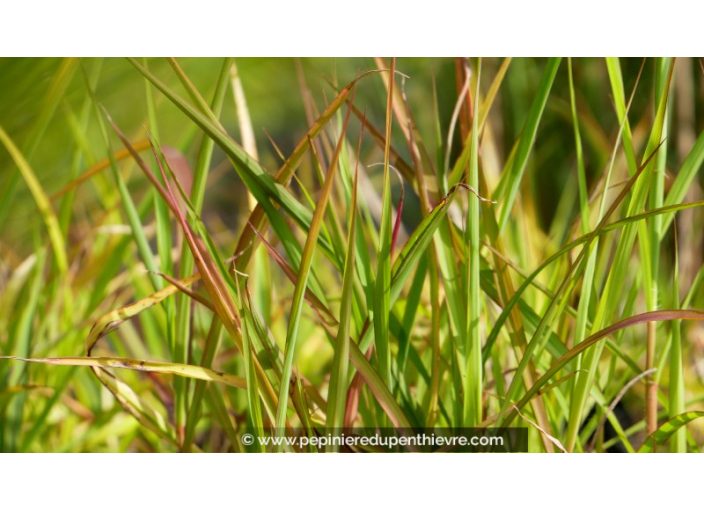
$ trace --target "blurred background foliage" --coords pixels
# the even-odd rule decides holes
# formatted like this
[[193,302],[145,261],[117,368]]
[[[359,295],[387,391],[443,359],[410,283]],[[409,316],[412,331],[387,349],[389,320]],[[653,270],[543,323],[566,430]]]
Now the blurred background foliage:
[[[372,59],[356,58],[332,59],[319,58],[289,59],[263,59],[241,58],[238,62],[263,167],[274,168],[279,159],[264,133],[265,129],[283,153],[288,155],[308,129],[300,88],[299,65],[320,107],[335,96],[331,82],[344,86],[361,72],[375,68]],[[540,225],[547,232],[566,188],[576,189],[574,170],[575,156],[567,73],[558,73],[540,127],[541,142],[532,155],[525,185],[541,190],[538,206]],[[1,59],[0,64],[0,123],[19,147],[28,139],[42,112],[50,83],[60,64],[60,59]],[[587,174],[591,178],[600,175],[610,156],[611,141],[619,128],[603,59],[576,59],[574,69],[580,113],[583,117]],[[458,96],[454,59],[400,58],[397,68],[409,77],[406,84],[407,96],[426,144],[435,141],[434,81],[437,92],[437,108],[444,139]],[[67,184],[72,146],[76,143],[66,117],[76,114],[86,94],[85,81],[80,71],[75,74],[31,161],[48,195]],[[141,137],[146,133],[147,110],[143,79],[124,59],[104,59],[95,95],[125,133]],[[514,59],[491,114],[498,155],[504,156],[519,135],[542,73],[543,59]],[[675,96],[672,120],[678,127],[668,141],[681,150],[667,152],[672,166],[677,167],[704,126],[702,74],[696,59],[679,65],[675,85],[689,93]],[[201,135],[174,105],[157,93],[156,100],[163,143],[180,149],[193,163]],[[25,230],[41,221],[26,186],[19,186],[12,198],[13,221],[3,226],[3,240],[25,250],[33,250]],[[237,206],[230,201],[233,192],[241,201],[247,194],[237,183],[237,176],[221,167],[218,175],[228,185],[214,187],[206,213],[230,216],[237,213]],[[179,62],[204,97],[211,97],[222,60],[215,58],[183,58]],[[356,95],[360,109],[366,107],[374,126],[384,126],[385,91],[381,80],[365,80]],[[631,108],[631,118],[644,120],[653,115],[653,66],[646,66]],[[222,115],[222,124],[236,140],[240,139],[235,103],[228,93]],[[621,59],[625,90],[631,91],[641,65],[641,59]],[[154,59],[150,68],[170,86],[178,89],[178,80],[164,59]],[[93,118],[85,140],[98,159],[104,157],[101,134]],[[4,190],[12,174],[12,161],[4,150],[0,154],[0,185]],[[486,59],[484,76],[492,76],[501,59]],[[397,132],[396,148],[408,159],[408,150]],[[456,129],[452,161],[461,149],[460,133]],[[216,148],[215,164],[227,164],[225,156]],[[87,71],[97,63],[87,58],[82,62]],[[90,185],[80,191],[90,200]],[[409,207],[405,213],[411,215],[418,209]]]

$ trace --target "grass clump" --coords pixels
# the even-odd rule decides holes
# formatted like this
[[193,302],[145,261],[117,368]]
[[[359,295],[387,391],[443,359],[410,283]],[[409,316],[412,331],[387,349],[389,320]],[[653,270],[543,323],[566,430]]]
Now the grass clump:
[[703,78],[696,60],[670,59],[409,59],[269,61],[229,59],[1,61],[6,77],[21,72],[35,81],[22,91],[5,78],[0,113],[1,252],[0,285],[0,449],[7,451],[295,451],[299,448],[242,443],[242,434],[315,436],[350,427],[445,428],[527,426],[530,451],[700,451],[703,446],[701,348],[704,314],[701,168],[704,158]]

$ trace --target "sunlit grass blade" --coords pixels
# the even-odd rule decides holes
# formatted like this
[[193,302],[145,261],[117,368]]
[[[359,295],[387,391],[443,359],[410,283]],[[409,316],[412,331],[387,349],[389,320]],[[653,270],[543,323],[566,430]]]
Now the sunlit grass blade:
[[[641,244],[648,240],[642,233],[647,233],[640,224],[629,224],[624,227],[593,322],[592,331],[603,328],[617,308],[636,236],[640,227],[641,237]],[[655,162],[653,157],[664,142],[661,137],[665,116],[667,100],[673,69],[671,65],[666,84],[661,94],[655,119],[649,137],[643,162],[637,169],[629,181],[632,185],[632,194],[628,205],[626,214],[630,216],[642,211],[646,201]],[[566,447],[571,451],[573,447],[587,396],[593,383],[596,369],[603,347],[603,342],[585,354],[583,366],[589,372],[579,375],[573,393]],[[628,125],[625,106],[623,110],[624,138],[624,146],[628,148],[628,141],[625,136]],[[645,279],[650,283],[651,273],[645,272]],[[641,256],[647,256],[647,250],[641,248]],[[642,174],[642,178],[632,182]],[[608,212],[603,218],[609,217]]]
[[[697,139],[695,144],[688,154],[672,184],[666,197],[663,204],[666,206],[677,204],[684,200],[687,192],[690,188],[695,178],[698,174],[704,161],[704,132],[702,132]],[[661,234],[665,233],[673,219],[674,215],[662,219]]]
[[19,171],[30,190],[45,223],[53,250],[56,265],[61,274],[65,274],[68,269],[68,265],[65,245],[58,220],[49,200],[34,172],[27,161],[14,143],[7,134],[4,129],[0,125],[0,140],[8,152],[19,169]]
[[[394,426],[402,428],[410,428],[410,423],[399,406],[395,401],[392,393],[382,380],[380,376],[372,366],[360,347],[355,342],[350,342],[350,359],[359,373],[360,379],[366,383],[379,404],[387,415]],[[310,290],[306,289],[305,296],[306,300],[316,313],[322,326],[326,328],[330,339],[335,338],[335,327],[339,325],[333,315]],[[298,277],[295,272],[273,249],[264,239],[260,237],[272,256],[284,271],[286,275],[295,285]],[[364,347],[365,351],[372,345],[370,339]],[[363,330],[362,338],[365,339],[364,331],[369,331],[369,327]]]
[[488,336],[484,349],[484,361],[488,359],[489,353],[501,330],[513,309],[520,301],[524,292],[533,282],[540,273],[560,258],[566,255],[574,248],[588,241],[592,233],[596,232],[597,238],[609,232],[622,227],[627,224],[642,220],[658,214],[670,214],[680,210],[698,207],[704,207],[704,201],[697,202],[681,204],[650,211],[616,221],[580,237],[566,244],[540,264],[533,272],[526,276],[520,287],[516,289],[509,302],[506,303],[499,317],[495,320],[493,328]]
[[[623,329],[639,324],[651,322],[681,320],[704,321],[704,311],[698,310],[659,310],[651,312],[647,312],[621,320],[602,330],[590,336],[575,346],[553,363],[540,379],[526,393],[515,406],[519,410],[536,395],[539,390],[556,374],[574,358],[604,338]],[[506,426],[511,423],[514,417],[513,413],[507,415],[500,424]]]
[[[483,369],[480,332],[481,303],[479,274],[480,268],[479,218],[480,202],[479,196],[469,192],[468,197],[468,216],[464,241],[468,241],[467,280],[467,329],[465,338],[467,358],[466,362],[464,392],[464,426],[473,427],[482,422],[483,406]],[[478,115],[474,115],[472,121],[470,148],[471,153],[469,162],[468,185],[475,190],[479,190],[479,145],[478,141],[479,129],[479,122]],[[473,95],[475,112],[478,108],[481,73],[481,58],[477,64],[476,88]]]
[[[478,120],[479,134],[481,133],[487,120],[488,115],[494,102],[513,58],[507,56],[503,61],[494,78],[479,108],[479,116]],[[462,175],[466,172],[471,154],[471,138],[472,134],[470,131],[469,138],[465,143],[462,152],[456,161],[452,169],[448,178],[448,185],[451,186],[457,183],[462,179]],[[479,103],[478,99],[475,100]]]
[[[120,324],[159,303],[165,299],[179,292],[178,286],[168,285],[161,290],[151,295],[136,302],[112,311],[104,315],[95,322],[85,343],[86,352],[90,352],[98,341],[110,332],[116,329]],[[180,281],[180,285],[189,285],[200,279],[200,275],[193,275]]]
[[[643,172],[652,161],[657,152],[657,147],[645,160],[633,177],[628,182],[619,195],[605,214],[597,227],[589,236],[579,255],[571,265],[569,271],[549,305],[540,322],[520,362],[507,393],[506,398],[500,412],[500,417],[504,415],[517,391],[520,377],[531,359],[538,345],[542,344],[543,336],[549,327],[558,299],[571,281],[571,277],[580,264],[591,244],[619,205],[636,183]],[[567,441],[566,448],[571,451],[571,444]]]
[[[168,181],[160,156],[156,160],[166,184],[166,190],[151,173],[146,165],[113,123],[116,131],[152,184],[167,203],[177,218],[184,232],[189,247],[216,312],[240,351],[243,349],[240,331],[240,320],[233,297],[228,286],[228,273],[222,261],[217,254],[207,233],[202,226],[192,204],[186,195],[181,185],[176,181],[179,190],[193,219],[197,224],[198,231],[203,237],[203,242],[196,238],[196,234],[186,220],[179,207]],[[273,412],[277,405],[276,394],[261,366],[255,361],[255,366],[262,396],[269,410]],[[156,148],[151,147],[156,157]]]
[[[318,238],[318,234],[324,218],[334,179],[338,166],[340,153],[344,144],[344,138],[351,112],[348,110],[340,137],[334,155],[318,200],[306,239],[298,271],[287,331],[284,355],[284,364],[279,393],[279,405],[277,409],[275,423],[276,434],[280,435],[284,433],[290,381],[301,315],[310,269]],[[281,451],[282,446],[277,446],[277,450]]]
[[157,436],[166,441],[173,446],[178,446],[175,432],[173,428],[164,416],[156,410],[136,393],[131,387],[100,367],[91,366],[92,370],[102,385],[110,391],[123,408],[139,422],[144,427],[158,435]]
[[[309,130],[307,137],[302,140],[277,173],[275,178],[266,173],[258,163],[254,160],[212,120],[212,113],[203,114],[181,98],[135,60],[128,59],[132,65],[150,81],[220,146],[233,161],[235,168],[262,208],[257,207],[250,217],[249,224],[262,229],[264,218],[264,202],[268,202],[269,198],[280,204],[303,229],[309,230],[312,214],[287,191],[285,187],[309,147],[309,139],[318,135],[325,125],[349,95],[355,84],[366,75],[361,75],[342,90],[313,126]],[[254,232],[247,228],[240,238],[236,252],[240,255],[240,269],[245,270],[253,247]],[[329,249],[324,238],[320,238],[323,249]]]
[[[156,227],[156,243],[161,271],[166,274],[173,274],[171,223],[168,204],[155,194],[154,199],[154,207]],[[172,361],[179,363],[187,363],[188,343],[176,341],[176,316],[181,320],[181,314],[176,314],[177,310],[172,300],[165,300],[164,305],[166,320],[166,340],[172,352]],[[175,425],[178,437],[182,441],[186,418],[186,397],[188,390],[187,380],[178,379],[174,381],[175,397]],[[159,125],[157,118],[153,87],[149,82],[145,82],[145,87],[150,136],[160,144]],[[143,64],[147,67],[147,59],[143,57]],[[157,180],[162,178],[157,175]],[[185,299],[181,295],[179,299]]]
[[[661,229],[662,217],[656,215],[647,224],[648,230],[642,229],[639,235],[641,255],[646,275],[644,282],[647,310],[653,310],[657,309],[659,283],[658,278],[660,263]],[[661,103],[658,114],[662,111],[662,119],[661,138],[668,138],[668,95],[663,93],[670,85],[675,62],[668,58],[658,58],[656,62],[655,97],[660,99]],[[649,208],[658,208],[663,205],[664,191],[665,167],[667,156],[667,144],[664,144],[656,158],[649,193]],[[646,429],[649,434],[653,433],[657,428],[657,376],[652,372],[646,379]],[[646,353],[646,371],[651,369],[657,364],[656,355],[656,323],[648,323],[648,337]]]
[[[342,298],[340,308],[340,317],[328,394],[328,405],[326,417],[326,429],[330,435],[336,430],[344,427],[344,411],[346,407],[346,401],[350,344],[350,326],[352,310],[353,288],[355,273],[356,247],[355,243],[357,223],[358,161],[353,182],[348,221],[347,251],[343,276]],[[362,131],[359,144],[361,149]]]
[[[259,160],[259,154],[257,148],[253,125],[248,106],[241,77],[234,59],[230,68],[230,78],[234,100],[236,105],[238,122],[242,139],[242,145],[245,151],[255,159]],[[261,247],[256,251],[253,266],[247,269],[253,289],[253,294],[256,305],[266,319],[269,320],[271,311],[271,300],[272,292],[270,279],[264,276],[270,273],[269,259],[265,247]],[[254,196],[248,192],[249,209],[253,211],[259,206]]]
[[[673,321],[670,336],[670,359],[668,416],[671,419],[685,412],[685,389],[681,331],[681,321]],[[675,229],[675,261],[673,275],[672,301],[675,308],[680,308],[679,261],[679,252],[677,242],[677,233]],[[683,428],[673,434],[670,444],[670,451],[676,453],[683,453],[687,452],[686,437],[686,432]]]
[[382,181],[382,206],[379,235],[379,244],[377,248],[377,270],[375,278],[375,288],[373,308],[373,326],[375,340],[374,344],[378,359],[379,372],[386,385],[390,387],[391,383],[391,362],[389,329],[388,325],[390,306],[391,258],[392,226],[392,204],[389,160],[391,131],[392,127],[395,68],[395,59],[392,58],[390,67],[386,109],[386,124],[385,133],[386,143],[384,153],[384,169]]
[[615,106],[619,122],[624,124],[623,132],[624,148],[626,158],[629,172],[632,175],[637,167],[633,137],[629,120],[628,119],[628,111],[626,104],[623,77],[620,65],[619,59],[615,57],[605,58]]
[[[574,336],[576,343],[580,342],[585,338],[588,316],[591,310],[592,295],[596,268],[597,252],[599,245],[598,237],[588,255],[584,275],[582,282],[580,300]],[[607,197],[607,191],[612,178],[617,148],[621,139],[628,128],[628,114],[643,70],[644,60],[628,103],[624,108],[624,114],[622,118],[619,131],[604,181],[604,191],[602,195],[598,211],[598,219],[603,218]],[[578,175],[580,190],[580,203],[582,226],[583,231],[589,231],[589,203],[586,199],[586,177],[583,163],[578,159]],[[572,108],[575,137],[578,158],[582,157],[581,138],[575,103],[575,96],[571,65],[570,66],[570,93]],[[569,450],[573,447],[572,443],[576,433],[575,428],[576,424],[571,422],[568,426],[568,436],[567,443]],[[576,378],[571,388],[573,395],[579,378]],[[581,405],[579,400],[572,398],[572,406]],[[582,358],[580,357],[577,363],[576,370],[580,370]],[[573,406],[571,412],[573,416],[576,411]]]
[[[440,302],[440,276],[436,245],[433,241],[433,246],[429,246],[426,252],[428,261],[430,286],[431,327],[430,338],[431,345],[430,376],[425,406],[426,426],[434,425],[438,408],[445,408],[439,404],[440,368],[441,361],[440,328],[441,315]],[[399,373],[405,370],[408,353],[412,352],[410,326],[421,298],[422,288],[418,288],[424,283],[426,270],[421,261],[416,270],[416,276],[409,292],[409,300],[415,300],[414,305],[408,305],[403,317],[404,335],[399,337],[399,354],[398,359]],[[416,155],[416,151],[410,150],[414,163],[418,194],[424,219],[433,212],[430,203],[430,196],[424,168],[420,159]],[[415,140],[412,133],[408,142],[410,147],[413,147]],[[442,176],[438,176],[438,185],[443,192]],[[438,146],[438,159],[441,157],[442,149]],[[409,111],[408,101],[404,96],[405,106]],[[437,120],[438,126],[438,139],[442,138],[439,131],[439,120]],[[405,349],[402,351],[402,337],[405,341]]]
[[678,415],[670,419],[659,427],[659,429],[650,435],[638,451],[638,453],[651,453],[656,451],[658,446],[666,443],[668,439],[692,421],[698,418],[704,417],[704,411],[693,411]]
[[[213,140],[208,137],[204,137],[201,143],[195,168],[191,190],[190,200],[196,215],[201,213],[204,201],[207,178],[209,172],[214,146]],[[190,350],[191,302],[187,295],[181,294],[176,299],[176,322],[174,342],[174,361],[187,362]],[[233,59],[226,58],[223,63],[215,91],[211,107],[216,119],[221,111],[228,82],[229,68]],[[183,279],[193,272],[194,266],[194,260],[188,245],[184,244],[181,251],[179,273]],[[195,413],[196,417],[200,415],[200,408],[204,387],[204,383],[196,383],[191,402],[188,408],[190,413]],[[206,351],[203,356],[202,366],[209,367],[216,353],[217,341],[209,335],[206,344]],[[182,420],[184,419],[188,387],[184,384],[178,384],[177,405]],[[195,429],[197,418],[187,417],[186,422],[186,431],[183,442],[184,449],[188,449],[190,440]],[[162,201],[163,207],[167,206],[168,202]],[[216,335],[219,341],[220,331]]]
[[531,107],[519,141],[517,152],[512,164],[502,177],[503,188],[500,184],[501,193],[497,191],[496,195],[502,206],[499,222],[499,230],[503,231],[510,215],[528,160],[531,150],[535,142],[538,127],[561,60],[560,58],[550,58],[548,62],[539,86],[537,95]]
[[[242,311],[241,316],[244,317],[242,332],[243,354],[245,369],[245,375],[248,386],[247,396],[248,408],[248,417],[250,424],[257,437],[264,432],[264,427],[256,374],[253,359],[254,348],[251,342],[251,334],[249,324],[253,324],[253,320],[251,316],[251,304],[249,308],[244,300],[240,297],[240,301],[242,304]],[[254,446],[255,451],[259,452],[264,451],[262,447],[256,440]],[[284,384],[282,379],[280,384]],[[287,401],[287,396],[283,398]]]
[[[22,308],[10,344],[6,344],[6,348],[13,345],[12,352],[23,358],[29,357],[32,351],[33,320],[37,310],[40,294],[44,281],[44,269],[46,257],[46,251],[42,249],[37,251],[37,257],[34,269],[34,275],[28,285],[29,286],[26,303]],[[0,417],[2,417],[2,425],[0,425],[0,451],[16,451],[19,443],[26,397],[25,393],[18,394],[9,403],[7,407],[0,406]],[[10,368],[6,381],[7,386],[11,387],[29,382],[27,363],[17,363]]]
[[71,366],[79,366],[124,369],[145,372],[149,372],[181,376],[182,377],[198,379],[206,381],[217,382],[242,389],[246,388],[246,382],[244,378],[197,366],[177,363],[160,362],[116,357],[71,357],[49,358],[25,358],[10,356],[0,356],[0,359],[8,359],[54,365]]

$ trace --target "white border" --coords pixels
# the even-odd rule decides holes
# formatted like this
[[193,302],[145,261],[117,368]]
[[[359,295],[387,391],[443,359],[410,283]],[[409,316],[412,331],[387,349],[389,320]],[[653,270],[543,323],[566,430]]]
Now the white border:
[[405,56],[475,55],[490,56],[544,56],[559,53],[574,56],[604,55],[657,56],[667,53],[689,53],[700,49],[702,9],[690,0],[622,2],[617,1],[496,0],[485,2],[439,0],[404,2],[357,0],[346,2],[314,0],[275,2],[263,0],[251,1],[108,0],[100,2],[83,0],[49,1],[4,2],[0,35],[0,53],[6,56],[105,56],[132,55],[219,56],[347,56],[377,54]]
[[203,454],[199,455],[80,454],[0,455],[3,508],[60,508],[83,509],[166,508],[170,510],[202,508],[340,508],[369,509],[536,508],[672,508],[697,502],[700,474],[698,457],[672,454],[643,456],[625,455],[608,458],[602,455],[481,454],[314,455],[281,455],[276,456]]
[[[491,7],[442,1],[425,2],[287,2],[151,2],[126,0],[119,2],[7,2],[3,7],[3,25],[0,35],[1,52],[11,55],[48,55],[113,56],[124,53],[156,55],[302,55],[339,56],[376,53],[409,55],[468,54],[497,55],[555,54],[655,54],[687,52],[701,48],[700,16],[692,2],[528,2],[491,2]],[[394,456],[286,456],[280,457],[207,455],[198,456],[72,455],[0,455],[3,507],[12,508],[95,508],[194,508],[263,506],[367,508],[439,508],[529,505],[593,508],[595,504],[611,507],[672,507],[684,503],[685,494],[696,494],[700,473],[697,456],[622,456],[607,459],[601,456],[476,455]]]

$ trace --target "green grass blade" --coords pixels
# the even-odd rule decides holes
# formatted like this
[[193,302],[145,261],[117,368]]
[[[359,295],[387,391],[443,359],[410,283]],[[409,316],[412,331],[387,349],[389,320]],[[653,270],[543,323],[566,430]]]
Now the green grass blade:
[[[80,63],[80,58],[64,58],[50,84],[40,108],[40,113],[32,128],[31,136],[20,152],[25,155],[27,160],[31,161],[42,140],[48,126]],[[19,178],[19,173],[13,172],[7,185],[0,197],[0,227],[4,224],[7,215],[9,211]]]
[[[520,410],[527,403],[565,366],[574,358],[604,338],[623,329],[639,324],[650,322],[681,320],[704,321],[704,311],[698,310],[660,310],[652,312],[647,312],[621,320],[604,329],[593,334],[575,346],[553,363],[545,373],[523,397],[515,406]],[[499,423],[503,426],[508,426],[515,417],[515,413],[510,413]]]
[[0,125],[0,140],[19,169],[20,173],[25,181],[31,192],[44,221],[48,232],[58,270],[61,274],[65,274],[68,269],[68,265],[65,245],[58,220],[49,200],[34,172],[27,161],[14,143],[7,134],[4,129]]
[[[193,442],[196,426],[200,417],[200,408],[202,400],[206,392],[206,383],[198,381],[193,388],[193,396],[189,408],[181,447],[182,451],[189,452]],[[207,336],[201,361],[200,366],[208,368],[212,365],[220,343],[220,339],[222,331],[222,323],[217,316],[214,316]],[[248,387],[248,393],[251,388],[251,383]]]
[[[166,274],[173,274],[171,223],[168,206],[159,196],[154,195],[154,205],[156,224],[156,243],[161,271]],[[166,340],[171,349],[173,362],[187,363],[187,344],[182,344],[176,340],[177,318],[181,323],[181,314],[177,315],[175,306],[172,300],[165,300],[164,305],[166,316]],[[186,397],[188,390],[187,380],[178,378],[174,382],[175,404],[174,416],[176,429],[179,439],[182,439],[186,421]],[[150,136],[159,144],[160,140],[153,87],[149,82],[145,82],[145,87]],[[143,63],[147,68],[147,59],[143,57]],[[165,184],[158,174],[156,178],[163,184]]]
[[513,163],[502,180],[506,181],[506,193],[496,196],[502,205],[502,209],[499,221],[499,231],[503,232],[509,217],[525,170],[531,150],[534,144],[539,124],[553,83],[560,63],[561,58],[550,58],[548,62],[539,86],[536,97],[531,107],[519,141],[517,152]]
[[[206,185],[215,142],[210,137],[204,137],[200,146],[191,189],[190,199],[196,216],[201,213],[204,201]],[[180,362],[187,362],[190,346],[191,302],[187,295],[181,294],[176,299],[176,323],[174,339],[174,360]],[[228,84],[229,68],[233,59],[226,58],[223,63],[211,107],[216,117],[220,114]],[[191,274],[194,268],[194,260],[187,244],[183,245],[181,253],[179,273],[183,279]],[[196,383],[192,399],[189,408],[189,413],[195,413],[196,417],[200,415],[200,404],[204,391],[204,383]],[[183,383],[177,383],[177,408],[182,422],[185,416],[187,386]],[[186,429],[183,444],[186,451],[198,420],[189,416],[186,420]],[[208,361],[204,355],[204,366],[209,367],[212,360]],[[168,202],[161,201],[165,208]],[[214,351],[212,357],[216,356]]]
[[[671,333],[670,346],[670,362],[668,415],[671,420],[685,411],[685,390],[681,330],[681,320],[673,321]],[[676,242],[675,247],[675,262],[673,274],[673,303],[675,308],[680,308],[679,263],[679,254]],[[686,431],[680,428],[672,437],[670,444],[670,451],[677,453],[686,453],[687,448],[686,441]]]
[[[361,377],[367,385],[379,404],[387,415],[394,426],[401,428],[410,428],[411,426],[403,411],[395,401],[391,392],[371,365],[364,354],[371,344],[371,335],[363,336],[360,345],[350,341],[350,358]],[[330,338],[335,338],[334,332],[331,328],[337,326],[337,322],[332,314],[309,289],[306,289],[305,296],[306,300],[316,313],[322,326],[326,328]],[[260,238],[270,253],[280,265],[287,276],[295,285],[297,281],[297,276],[295,272],[273,249],[261,236]]]
[[[479,230],[479,220],[480,198],[472,193],[468,193],[469,208],[468,221],[465,234],[469,241],[468,245],[467,300],[467,329],[465,338],[467,357],[465,373],[464,396],[464,426],[473,427],[482,422],[483,406],[483,369],[480,332],[480,318],[481,312],[479,266],[480,253]],[[468,185],[475,190],[479,190],[478,151],[479,153],[478,134],[479,129],[478,115],[474,115],[472,122],[471,151],[469,166]],[[478,108],[481,71],[481,59],[479,59],[474,97],[474,108]]]
[[[318,238],[318,234],[323,221],[338,165],[338,160],[341,150],[344,145],[344,136],[351,112],[348,110],[344,126],[322,189],[319,197],[306,240],[298,272],[296,286],[294,292],[286,338],[284,357],[284,364],[279,395],[279,405],[276,412],[275,427],[277,435],[283,435],[286,416],[290,382],[304,296],[310,272],[310,268]],[[281,451],[283,445],[277,446],[277,451]]]
[[[13,351],[23,358],[29,357],[32,349],[32,335],[34,318],[36,314],[41,290],[44,283],[44,270],[46,255],[45,249],[38,250],[34,276],[30,282],[26,303],[21,312],[14,332]],[[17,451],[23,419],[26,395],[21,393],[11,401],[7,409],[0,408],[0,413],[3,423],[0,432],[0,450],[10,452]],[[10,387],[25,383],[29,380],[26,363],[16,363],[9,372],[6,385]]]
[[391,360],[389,330],[391,267],[392,213],[390,175],[390,142],[393,114],[394,83],[395,73],[395,59],[392,58],[390,67],[386,109],[386,126],[385,135],[386,141],[384,155],[384,170],[382,184],[382,209],[380,222],[379,241],[377,249],[377,267],[373,308],[373,324],[375,340],[375,347],[378,358],[380,376],[388,387],[391,383]]
[[[250,424],[256,436],[263,434],[264,426],[261,407],[256,372],[254,366],[254,356],[251,338],[250,324],[254,324],[251,315],[251,309],[246,306],[244,300],[240,298],[243,310],[241,316],[245,318],[242,329],[243,354],[245,369],[245,375],[248,386],[247,396],[248,406],[248,417]],[[256,440],[253,445],[255,452],[263,452],[263,447]],[[287,401],[288,396],[284,396],[283,401]],[[279,402],[282,402],[281,396]]]
[[[510,57],[505,57],[493,80],[485,97],[481,103],[479,111],[479,130],[481,134],[491,108],[502,84],[509,66],[513,59]],[[471,152],[471,139],[472,133],[470,132],[469,136],[464,145],[462,152],[456,161],[452,169],[448,179],[450,187],[460,181],[468,165]]]
[[[356,250],[357,206],[358,168],[356,168],[352,189],[348,221],[347,251],[343,276],[342,298],[340,308],[340,318],[328,393],[328,405],[326,419],[326,427],[328,434],[332,434],[335,429],[342,429],[344,422],[344,414],[346,406],[346,399],[350,350],[350,324],[352,312],[353,292],[353,287],[355,272]],[[360,145],[361,147],[362,134],[360,134]]]
[[86,86],[95,108],[97,118],[102,136],[107,150],[114,179],[115,179],[122,204],[130,226],[132,235],[141,257],[146,267],[150,271],[149,276],[155,291],[159,291],[163,286],[161,281],[155,274],[158,270],[155,258],[147,239],[138,213],[124,179],[113,157],[113,152],[109,136],[106,129],[98,103],[93,90],[87,80]]
[[[704,131],[698,137],[694,145],[687,156],[675,178],[664,202],[665,206],[674,205],[680,203],[684,199],[694,180],[698,174],[704,160]],[[671,215],[663,219],[661,226],[661,235],[664,235],[675,216]]]
[[[571,282],[572,276],[579,267],[591,244],[618,206],[628,193],[636,184],[643,171],[648,167],[657,152],[657,147],[647,158],[635,174],[628,182],[602,219],[597,228],[591,233],[578,257],[571,265],[567,275],[563,281],[542,318],[523,356],[515,373],[500,412],[500,417],[504,415],[516,393],[523,372],[530,361],[537,347],[543,343],[543,336],[548,330],[551,322],[556,312],[561,306],[556,307],[558,299]],[[571,445],[567,442],[566,446],[571,452]]]
[[[624,227],[605,286],[593,323],[592,331],[602,328],[617,309],[633,247],[639,226],[638,224],[629,224]],[[654,166],[653,150],[662,146],[661,136],[664,122],[667,100],[672,74],[671,66],[666,85],[662,93],[646,150],[647,157],[642,165],[638,168],[629,182],[642,175],[633,186],[632,194],[627,210],[627,215],[631,216],[641,211],[645,205]],[[577,376],[570,419],[570,430],[565,444],[568,450],[572,450],[586,400],[594,380],[595,371],[603,348],[602,342],[585,354],[583,367],[588,371]],[[624,109],[623,124],[628,127]],[[624,128],[624,146],[628,145]],[[650,274],[646,272],[646,278],[650,281]]]
[[81,366],[107,368],[113,368],[173,375],[213,382],[219,382],[237,388],[246,389],[246,379],[236,376],[193,365],[142,360],[116,357],[68,357],[46,358],[26,358],[11,356],[0,356],[0,359],[12,359],[21,361],[64,366]]
[[651,453],[656,451],[658,445],[664,444],[674,434],[675,434],[690,422],[698,418],[704,417],[704,411],[692,411],[675,416],[660,426],[659,429],[650,435],[638,451],[638,453]]

